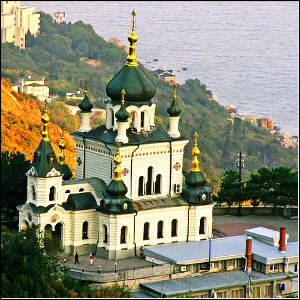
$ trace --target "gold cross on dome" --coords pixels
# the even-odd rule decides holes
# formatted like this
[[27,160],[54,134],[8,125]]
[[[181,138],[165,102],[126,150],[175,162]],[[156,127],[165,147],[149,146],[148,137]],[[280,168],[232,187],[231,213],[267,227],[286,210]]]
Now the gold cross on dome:
[[131,15],[132,15],[132,30],[136,29],[135,28],[134,25],[135,27],[135,18],[136,14],[133,8]]
[[88,94],[88,80],[84,80],[84,91],[87,96]]
[[197,141],[198,133],[196,132],[194,133],[195,141],[195,145],[197,145]]
[[121,93],[122,95],[122,97],[121,102],[123,106],[125,102],[125,91],[126,90],[122,89]]
[[176,99],[176,90],[177,86],[175,82],[174,87],[174,99]]

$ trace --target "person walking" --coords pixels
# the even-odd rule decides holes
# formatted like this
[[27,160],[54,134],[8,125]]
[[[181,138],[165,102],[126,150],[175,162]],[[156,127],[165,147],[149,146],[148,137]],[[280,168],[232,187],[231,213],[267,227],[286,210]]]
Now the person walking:
[[75,254],[75,264],[78,263],[79,265],[80,261],[79,263],[79,257],[77,251]]
[[94,262],[94,256],[92,252],[91,252],[89,256],[90,260],[90,265],[92,266]]

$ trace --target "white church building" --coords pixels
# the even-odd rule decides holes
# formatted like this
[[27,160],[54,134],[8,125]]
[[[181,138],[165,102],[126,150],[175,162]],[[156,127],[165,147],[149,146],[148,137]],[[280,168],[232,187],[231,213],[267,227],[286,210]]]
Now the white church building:
[[155,126],[155,113],[156,105],[155,96],[156,88],[150,78],[139,68],[135,52],[135,44],[138,38],[135,32],[133,11],[132,31],[128,37],[130,45],[126,63],[107,85],[106,90],[108,97],[106,101],[106,124],[95,128],[90,128],[90,115],[93,106],[89,100],[87,90],[84,98],[79,105],[80,111],[81,125],[78,131],[72,134],[76,142],[76,174],[74,180],[70,180],[72,173],[65,163],[64,150],[66,146],[62,137],[60,145],[61,153],[57,159],[52,148],[47,127],[49,120],[47,106],[42,118],[43,124],[42,140],[35,153],[31,168],[26,174],[28,179],[26,203],[18,207],[20,229],[31,224],[39,224],[46,234],[56,235],[60,238],[66,254],[72,255],[77,251],[79,255],[93,252],[100,257],[110,259],[118,259],[142,254],[144,246],[209,239],[212,234],[212,212],[214,204],[211,200],[209,185],[199,169],[197,139],[197,132],[192,153],[193,161],[189,174],[184,178],[182,171],[184,148],[189,141],[180,134],[178,128],[181,112],[176,100],[176,86],[174,86],[173,102],[167,110],[169,115],[169,130],[166,132]]

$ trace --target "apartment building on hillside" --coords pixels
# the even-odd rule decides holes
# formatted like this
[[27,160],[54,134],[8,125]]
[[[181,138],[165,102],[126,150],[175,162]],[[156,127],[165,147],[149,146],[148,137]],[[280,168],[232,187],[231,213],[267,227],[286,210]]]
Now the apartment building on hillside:
[[39,35],[40,29],[40,14],[34,12],[35,8],[30,6],[22,7],[20,5],[20,1],[1,1],[1,42],[3,43],[7,42],[12,43],[22,49],[25,49],[25,36],[28,31],[35,36]]

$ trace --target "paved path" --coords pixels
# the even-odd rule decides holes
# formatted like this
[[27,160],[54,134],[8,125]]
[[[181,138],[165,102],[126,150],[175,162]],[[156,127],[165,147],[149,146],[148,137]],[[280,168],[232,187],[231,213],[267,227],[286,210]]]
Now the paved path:
[[279,231],[279,227],[286,227],[287,232],[289,236],[288,242],[298,241],[298,219],[291,219],[279,216],[257,216],[253,215],[245,216],[238,217],[238,216],[225,215],[223,216],[213,216],[213,229],[215,229],[225,236],[240,235],[245,234],[245,230],[250,228],[257,227],[261,226]]
[[152,263],[144,260],[137,257],[130,258],[117,260],[107,260],[100,258],[96,257],[92,266],[90,264],[90,260],[88,255],[79,256],[80,263],[74,264],[74,257],[70,256],[66,258],[68,267],[81,270],[83,269],[86,271],[97,271],[100,265],[100,271],[107,272],[115,272],[115,263],[117,263],[116,271],[128,270],[132,270],[134,266],[136,268],[151,267]]

